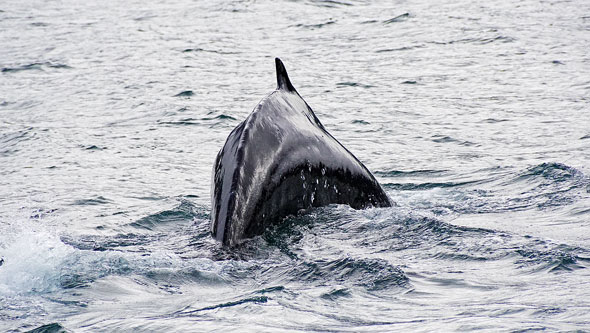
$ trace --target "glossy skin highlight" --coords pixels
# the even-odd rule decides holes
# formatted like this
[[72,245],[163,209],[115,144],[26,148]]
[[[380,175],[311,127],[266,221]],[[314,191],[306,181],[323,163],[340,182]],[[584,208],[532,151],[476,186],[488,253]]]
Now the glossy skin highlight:
[[225,245],[234,245],[247,238],[262,234],[268,226],[281,221],[284,217],[297,214],[300,210],[332,204],[346,204],[356,209],[371,207],[388,207],[393,204],[369,170],[325,129],[312,110],[292,86],[282,62],[277,57],[276,62],[278,87],[258,104],[250,115],[232,131],[218,155],[214,165],[212,184],[211,234]]

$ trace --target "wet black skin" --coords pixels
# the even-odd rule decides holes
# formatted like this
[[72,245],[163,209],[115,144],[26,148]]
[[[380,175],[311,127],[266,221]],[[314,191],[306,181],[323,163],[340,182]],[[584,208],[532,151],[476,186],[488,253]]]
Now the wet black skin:
[[388,207],[393,204],[369,170],[341,144],[327,132],[314,113],[293,87],[281,60],[276,58],[278,88],[258,104],[250,115],[231,132],[215,161],[213,173],[212,190],[211,234],[225,245],[234,245],[247,238],[262,234],[268,226],[281,221],[284,217],[297,214],[300,210],[332,204],[346,204],[356,209],[371,207]]

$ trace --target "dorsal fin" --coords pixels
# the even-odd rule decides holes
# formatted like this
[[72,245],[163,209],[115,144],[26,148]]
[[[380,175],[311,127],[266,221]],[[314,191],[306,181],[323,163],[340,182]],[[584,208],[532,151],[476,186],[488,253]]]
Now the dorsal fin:
[[277,81],[277,89],[280,90],[285,90],[294,92],[296,91],[292,84],[291,83],[289,78],[285,67],[281,60],[279,58],[275,58],[276,67]]

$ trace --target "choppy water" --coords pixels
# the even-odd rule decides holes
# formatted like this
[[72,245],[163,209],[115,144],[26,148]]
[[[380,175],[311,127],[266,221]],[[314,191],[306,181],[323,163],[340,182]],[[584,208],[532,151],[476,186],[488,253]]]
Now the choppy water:
[[[312,331],[587,330],[590,324],[590,1],[461,1],[450,4],[427,1],[201,1],[120,2],[6,0],[0,3],[0,274],[0,331],[26,331],[38,327],[84,331],[265,331],[288,330]],[[214,158],[229,133],[275,85],[273,57],[283,58],[293,83],[329,131],[373,171],[398,207],[355,211],[346,206],[330,206],[286,220],[284,224],[232,250],[222,248],[208,234],[210,176]]]

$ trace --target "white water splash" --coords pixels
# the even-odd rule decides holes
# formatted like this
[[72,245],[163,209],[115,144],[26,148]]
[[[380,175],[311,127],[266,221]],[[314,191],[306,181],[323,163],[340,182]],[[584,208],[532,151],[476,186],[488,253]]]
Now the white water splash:
[[0,270],[0,294],[8,295],[35,292],[50,292],[59,288],[61,271],[64,261],[76,251],[61,241],[56,229],[44,224],[40,220],[30,219],[17,219],[11,223],[2,223],[0,238],[0,257],[4,260]]

